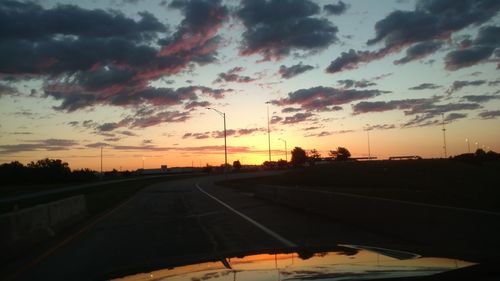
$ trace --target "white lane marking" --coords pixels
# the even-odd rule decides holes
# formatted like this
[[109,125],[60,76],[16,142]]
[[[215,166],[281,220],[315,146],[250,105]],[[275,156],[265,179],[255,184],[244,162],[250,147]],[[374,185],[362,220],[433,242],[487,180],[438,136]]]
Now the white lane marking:
[[285,246],[292,247],[298,247],[296,244],[290,241],[283,237],[266,227],[249,217],[242,213],[236,210],[224,202],[215,197],[204,190],[200,187],[199,183],[196,183],[196,187],[197,187],[199,191],[203,193],[219,203],[228,209],[241,217],[252,224],[260,229],[270,236],[284,244]]

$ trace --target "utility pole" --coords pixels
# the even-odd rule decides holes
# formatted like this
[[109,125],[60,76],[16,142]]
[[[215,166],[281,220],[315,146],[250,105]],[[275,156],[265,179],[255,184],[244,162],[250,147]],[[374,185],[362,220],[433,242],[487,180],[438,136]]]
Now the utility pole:
[[279,138],[279,140],[282,140],[284,142],[285,146],[285,158],[287,159],[285,159],[288,164],[287,154],[288,156],[287,148],[287,144],[286,140]]
[[268,140],[268,148],[269,158],[269,162],[271,162],[271,150],[270,133],[270,126],[269,111],[269,107],[270,101],[266,102],[267,106],[267,118]]
[[447,158],[447,154],[446,139],[446,133],[444,117],[444,113],[442,113],[442,123],[443,139],[443,146],[444,154],[444,158]]
[[226,117],[225,113],[213,108],[206,108],[209,110],[213,110],[217,113],[222,117],[223,117],[224,129],[224,146],[225,156],[224,173],[226,180],[227,178],[227,142],[226,137],[227,139],[226,126]]
[[100,153],[100,171],[102,177],[103,174],[103,146],[101,146]]
[[368,155],[369,159],[371,158],[371,154],[370,141],[370,135],[369,133],[370,129],[367,129],[367,134],[368,150]]

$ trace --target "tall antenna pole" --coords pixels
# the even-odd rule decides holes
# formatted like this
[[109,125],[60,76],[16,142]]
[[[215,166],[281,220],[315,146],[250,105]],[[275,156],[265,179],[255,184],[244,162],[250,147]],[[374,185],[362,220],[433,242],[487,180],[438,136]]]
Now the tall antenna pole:
[[271,153],[270,136],[270,128],[269,111],[269,103],[271,102],[266,102],[267,106],[267,117],[268,133],[268,146],[269,158],[269,162],[271,162]]
[[100,172],[102,176],[103,170],[103,146],[101,146],[100,153],[101,151],[100,156]]
[[369,159],[371,158],[371,154],[370,143],[370,135],[369,133],[370,129],[367,129],[367,133],[368,149],[368,155]]
[[442,123],[443,139],[443,146],[444,154],[444,158],[447,158],[447,154],[446,139],[446,133],[444,117],[444,112],[442,115]]

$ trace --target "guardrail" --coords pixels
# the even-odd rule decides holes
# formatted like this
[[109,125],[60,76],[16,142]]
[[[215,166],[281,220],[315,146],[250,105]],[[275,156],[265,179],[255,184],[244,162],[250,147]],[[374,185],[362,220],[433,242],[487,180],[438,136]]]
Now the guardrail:
[[0,251],[0,261],[3,262],[8,260],[14,256],[40,242],[54,235],[61,229],[79,220],[87,215],[86,199],[84,195],[79,195],[44,204],[36,205],[36,206],[0,215],[0,247],[3,251]]

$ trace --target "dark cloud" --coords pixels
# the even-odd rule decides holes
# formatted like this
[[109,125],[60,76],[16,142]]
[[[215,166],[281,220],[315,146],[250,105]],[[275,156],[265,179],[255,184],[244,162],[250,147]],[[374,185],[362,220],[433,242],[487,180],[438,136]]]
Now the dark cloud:
[[235,67],[224,73],[219,73],[217,79],[213,82],[215,83],[230,82],[244,83],[248,83],[256,80],[256,79],[246,76],[239,75],[238,73],[244,71],[244,67]]
[[182,138],[185,139],[189,138],[202,139],[206,139],[210,137],[208,133],[185,133]]
[[413,45],[406,50],[406,56],[398,60],[394,61],[395,64],[404,64],[424,57],[427,55],[435,52],[441,48],[444,42],[433,40],[431,41],[420,42]]
[[484,111],[480,113],[479,112],[479,116],[483,119],[494,119],[498,117],[500,117],[500,110],[495,110],[491,111]]
[[311,127],[307,127],[301,130],[305,131],[309,131],[319,129],[323,127],[317,126],[313,126]]
[[452,93],[460,90],[464,87],[471,86],[479,86],[484,84],[488,81],[482,80],[464,81],[456,80],[458,81],[454,81],[453,83],[447,91],[448,94],[452,94]]
[[276,116],[272,116],[270,120],[271,125],[272,124],[276,124],[282,121],[283,119],[282,117]]
[[[250,135],[260,132],[265,132],[268,130],[264,128],[243,128],[241,129],[236,129],[238,130],[232,129],[226,130],[226,136],[241,137],[241,136]],[[185,133],[183,136],[184,139],[191,138],[198,139],[219,138],[224,138],[224,131],[211,131],[213,132],[193,133]]]
[[32,135],[35,133],[31,132],[12,132],[8,134],[15,135]]
[[[479,31],[477,36],[474,41],[471,41],[469,45],[462,49],[452,51],[447,54],[445,60],[445,67],[449,70],[456,70],[462,68],[471,66],[479,63],[486,62],[491,57],[495,50],[495,49],[500,47],[500,39],[498,35],[500,32],[500,26],[483,26]],[[494,55],[498,58],[500,58],[498,53]]]
[[350,79],[346,79],[342,80],[338,80],[337,82],[342,85],[346,89],[354,87],[359,88],[365,88],[378,85],[377,84],[377,83],[364,79],[358,81]]
[[412,99],[387,101],[369,102],[361,102],[353,106],[353,110],[354,114],[358,114],[372,112],[381,112],[393,110],[402,110],[406,116],[416,115],[413,119],[402,125],[402,127],[425,126],[436,124],[440,121],[435,118],[452,111],[475,110],[482,107],[477,103],[459,103],[437,104],[442,98],[434,97],[426,99]]
[[39,140],[27,141],[23,143],[12,145],[0,145],[0,154],[10,154],[27,152],[36,151],[52,151],[67,150],[79,144],[78,142],[68,139],[46,139],[44,140]]
[[315,133],[303,135],[306,137],[324,137],[333,135],[338,134],[344,134],[354,132],[354,130],[341,130],[337,131],[323,131],[319,133]]
[[358,104],[353,105],[353,110],[354,114],[358,114],[372,112],[381,112],[399,109],[402,110],[427,104],[433,103],[435,101],[432,99],[407,99],[405,100],[379,101],[371,102],[365,102],[367,101],[356,103]]
[[305,113],[297,113],[292,116],[285,117],[285,119],[280,123],[285,124],[294,124],[299,123],[310,120],[310,118],[314,116],[314,114],[307,112]]
[[289,79],[305,72],[314,69],[314,67],[310,65],[303,65],[301,61],[299,64],[293,65],[289,67],[282,65],[280,66],[279,73],[283,79]]
[[[368,46],[383,42],[385,47],[373,52],[351,50],[343,53],[330,64],[326,71],[332,73],[357,68],[360,63],[367,63],[398,51],[413,44],[407,52],[407,56],[398,62],[403,63],[426,56],[438,50],[439,46],[438,40],[442,41],[450,38],[453,33],[469,26],[483,23],[495,16],[500,8],[500,2],[495,0],[462,1],[442,0],[419,0],[414,11],[406,11],[396,10],[375,24],[375,37],[367,41]],[[469,50],[467,55],[474,58],[466,61],[483,59],[485,50]],[[447,61],[448,69],[452,69],[454,60],[463,57],[456,53],[450,53]]]
[[495,16],[500,7],[500,3],[494,0],[462,1],[440,0],[419,0],[414,11],[395,11],[391,13],[385,18],[377,22],[375,26],[376,36],[367,42],[370,45],[384,41],[386,48],[398,48],[413,43],[439,38],[449,38],[451,33],[466,27],[472,24],[479,24],[484,22]]
[[163,111],[147,117],[137,118],[130,122],[130,128],[144,128],[164,123],[183,122],[189,119],[190,117],[188,112],[170,111]]
[[432,83],[422,83],[422,84],[412,87],[409,88],[409,90],[418,90],[437,89],[443,87]]
[[70,112],[93,106],[100,104],[120,106],[137,106],[145,104],[156,106],[168,106],[179,105],[185,103],[186,106],[191,108],[201,104],[192,103],[197,100],[199,95],[209,96],[213,98],[222,98],[225,92],[229,92],[233,90],[217,89],[200,86],[193,86],[183,87],[175,89],[171,88],[159,88],[147,87],[132,93],[119,92],[110,96],[105,96],[98,93],[93,93],[83,92],[79,89],[69,89],[61,85],[48,85],[45,89],[45,95],[53,98],[62,102],[56,109]]
[[376,125],[369,125],[364,129],[369,130],[381,130],[394,129],[395,127],[395,125],[393,124],[378,124]]
[[336,4],[328,4],[323,6],[324,11],[325,11],[329,14],[335,15],[339,15],[344,14],[348,7],[348,5],[341,1],[340,1]]
[[465,113],[452,113],[445,115],[445,117],[444,122],[448,122],[447,123],[460,119],[466,118],[468,115]]
[[338,40],[337,37],[338,28],[326,19],[314,17],[320,12],[320,7],[311,1],[307,0],[290,0],[286,1],[274,0],[243,0],[241,8],[236,12],[246,29],[243,34],[241,53],[247,55],[258,53],[262,55],[264,60],[277,59],[287,55],[293,50],[300,50],[308,52],[312,52],[322,50]]
[[299,108],[288,107],[284,108],[280,111],[283,113],[289,113],[302,111],[302,109],[300,108]]
[[329,111],[342,109],[337,106],[348,103],[353,101],[371,98],[387,92],[388,91],[374,90],[354,90],[338,89],[330,87],[325,87],[320,86],[307,89],[302,89],[289,93],[288,97],[277,100],[273,100],[272,103],[279,106],[296,105],[294,104],[300,105],[302,109],[317,111]]
[[464,95],[466,96],[462,96],[462,99],[469,102],[479,103],[483,103],[488,102],[492,100],[496,100],[500,99],[500,96],[498,95]]
[[46,9],[39,5],[27,2],[5,1],[0,2],[0,73],[22,77],[40,78],[44,80],[44,96],[53,98],[62,102],[55,109],[70,112],[98,105],[111,105],[123,107],[145,105],[159,106],[180,105],[191,108],[205,104],[197,99],[200,94],[218,98],[222,98],[225,91],[198,86],[179,88],[154,88],[150,86],[151,80],[178,73],[197,64],[203,64],[215,61],[220,39],[216,33],[227,18],[228,9],[216,0],[171,1],[170,7],[180,10],[183,18],[173,34],[168,36],[168,29],[151,14],[146,12],[139,13],[137,19],[130,18],[116,11],[89,10],[70,5],[60,5]]
[[343,79],[345,80],[340,80],[336,81],[339,82],[337,83],[343,85],[344,88],[352,88],[354,85],[356,81],[352,79]]
[[85,145],[85,147],[90,148],[95,148],[108,147],[112,146],[110,144],[103,142],[94,142],[96,143],[92,143]]
[[70,35],[90,38],[121,37],[131,40],[148,40],[154,38],[156,33],[166,31],[167,27],[161,23],[151,14],[147,12],[143,12],[139,14],[141,20],[137,21],[126,17],[116,11],[112,13],[100,9],[94,10],[88,10],[72,5],[58,5],[51,9],[45,9],[39,5],[32,2],[0,1],[0,37],[4,40],[15,40],[19,39],[28,40],[46,40],[51,38],[54,34],[63,35]]
[[187,110],[192,109],[199,107],[203,107],[205,108],[211,105],[211,103],[207,101],[193,101],[188,103],[187,103],[184,108]]
[[351,49],[347,52],[342,52],[340,56],[330,63],[326,70],[327,73],[335,73],[347,70],[355,69],[361,63],[367,63],[375,59],[382,57],[383,53],[372,52],[366,51],[356,51]]
[[492,54],[494,49],[489,47],[479,46],[474,46],[469,48],[461,50],[456,50],[448,53],[445,60],[446,69],[451,70],[456,70],[464,67],[468,67],[478,63],[484,61],[489,58]]
[[491,86],[496,86],[500,84],[500,79],[499,79],[492,81],[488,82],[488,85]]

